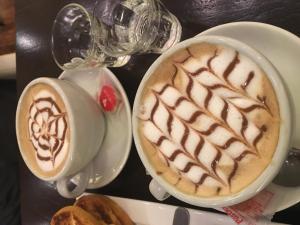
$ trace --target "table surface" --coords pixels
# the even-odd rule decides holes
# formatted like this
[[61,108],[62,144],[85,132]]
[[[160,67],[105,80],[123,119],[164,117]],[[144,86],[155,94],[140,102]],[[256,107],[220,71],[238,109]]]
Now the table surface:
[[[272,24],[285,29],[299,36],[300,32],[300,1],[295,0],[199,0],[167,0],[162,2],[175,14],[182,24],[183,29],[182,40],[189,38],[209,28],[217,25],[235,21],[257,21]],[[25,1],[16,0],[16,24],[17,34],[16,38],[17,72],[17,88],[18,96],[29,81],[40,76],[58,77],[61,72],[52,59],[50,48],[50,42],[51,26],[56,14],[60,8],[72,1],[54,0],[29,0]],[[34,177],[25,165],[22,159],[20,159],[21,195],[21,202],[22,224],[28,225],[48,224],[54,212],[65,205],[73,203],[73,200],[65,199],[59,196],[53,186]],[[145,175],[145,170],[133,144],[129,158],[122,172],[114,181],[105,187],[95,190],[98,193],[143,200],[156,201],[149,193],[148,186],[151,178]],[[127,92],[131,105],[134,99],[136,91],[144,73],[158,56],[153,54],[133,56],[130,62],[124,67],[111,69],[117,76]],[[300,203],[290,208],[278,213],[274,217],[273,221],[295,224],[300,212]],[[205,210],[214,211],[192,206],[170,197],[164,203]],[[87,7],[91,7],[93,0],[76,1]]]

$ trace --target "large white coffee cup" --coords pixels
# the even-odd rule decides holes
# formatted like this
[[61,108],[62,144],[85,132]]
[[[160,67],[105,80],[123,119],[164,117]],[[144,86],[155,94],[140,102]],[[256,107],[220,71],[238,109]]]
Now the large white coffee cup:
[[[133,133],[134,139],[138,153],[143,163],[147,170],[153,178],[153,179],[149,186],[151,192],[157,199],[162,200],[166,198],[168,193],[177,198],[183,201],[197,206],[206,207],[220,207],[233,205],[246,200],[252,197],[262,190],[272,181],[279,171],[287,155],[290,146],[291,126],[291,113],[289,99],[286,90],[278,73],[274,66],[262,55],[254,49],[243,43],[233,39],[220,36],[202,36],[190,39],[189,39],[178,44],[161,55],[152,65],[148,70],[142,80],[138,89],[134,103],[133,110],[133,115],[132,119],[133,123]],[[202,42],[205,42],[213,44],[218,44],[230,47],[250,58],[266,73],[275,91],[279,103],[281,122],[278,143],[272,159],[270,163],[260,176],[257,177],[255,181],[238,193],[226,196],[219,196],[207,198],[191,195],[181,192],[157,174],[144,152],[138,133],[138,116],[142,91],[147,83],[148,80],[161,63],[177,51]]]
[[[92,167],[90,163],[100,149],[106,128],[106,123],[104,117],[100,108],[97,104],[83,89],[68,81],[58,79],[42,77],[34,80],[26,86],[19,100],[16,115],[16,132],[21,154],[26,164],[33,174],[46,181],[56,181],[57,191],[63,196],[69,198],[73,198],[78,196],[83,193],[87,186],[92,175]],[[68,115],[68,119],[70,132],[69,150],[62,168],[55,176],[41,176],[32,165],[20,144],[20,125],[19,116],[24,96],[30,87],[37,84],[46,84],[53,88],[61,98],[65,106],[66,111]],[[69,181],[76,175],[79,177],[77,186],[73,190],[69,190],[68,185]]]

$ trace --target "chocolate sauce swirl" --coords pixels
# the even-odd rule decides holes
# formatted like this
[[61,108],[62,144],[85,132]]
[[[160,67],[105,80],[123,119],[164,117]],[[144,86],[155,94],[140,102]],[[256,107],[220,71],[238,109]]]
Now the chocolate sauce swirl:
[[41,161],[51,162],[53,169],[55,166],[57,157],[61,152],[63,148],[67,143],[65,143],[67,128],[68,130],[68,124],[66,120],[66,113],[61,110],[52,97],[41,97],[33,100],[31,106],[30,104],[28,123],[29,127],[30,140],[36,152],[37,159]]
[[230,84],[229,80],[228,79],[228,78],[231,73],[235,68],[238,63],[240,62],[239,57],[239,53],[237,52],[236,51],[234,59],[232,60],[225,70],[223,74],[223,77],[226,82]]
[[254,72],[252,70],[248,75],[248,76],[245,82],[241,85],[242,89],[246,89],[247,87],[250,83],[254,76]]
[[[216,182],[216,194],[220,193],[224,187],[230,187],[232,181],[236,175],[240,164],[249,156],[258,158],[257,146],[267,128],[266,126],[258,127],[250,120],[248,114],[257,110],[264,110],[268,112],[269,108],[265,103],[266,99],[262,97],[253,98],[247,93],[249,85],[254,81],[257,75],[254,71],[250,71],[238,85],[231,83],[229,79],[232,73],[241,62],[238,51],[220,75],[217,71],[214,67],[214,62],[219,56],[217,51],[207,59],[206,63],[190,71],[185,64],[195,57],[188,48],[187,51],[189,56],[180,62],[174,62],[175,71],[169,83],[152,88],[151,96],[156,100],[149,109],[149,118],[144,121],[153,125],[152,130],[144,133],[147,140],[153,144],[166,161],[167,166],[175,168],[180,175],[177,183],[182,179],[181,174],[195,184],[195,192],[202,185],[206,184],[208,177]],[[226,160],[226,172],[222,172],[221,165]],[[246,99],[247,104],[239,105],[238,100]],[[215,136],[223,134],[222,143]],[[225,95],[218,94],[221,88]],[[185,163],[182,168],[182,163],[176,164],[180,160]],[[206,121],[205,126],[201,124],[201,120]],[[212,76],[209,84],[205,83]],[[162,115],[165,120],[159,120]],[[207,157],[210,153],[214,157]],[[202,80],[201,76],[207,76]],[[181,82],[176,82],[177,78]]]

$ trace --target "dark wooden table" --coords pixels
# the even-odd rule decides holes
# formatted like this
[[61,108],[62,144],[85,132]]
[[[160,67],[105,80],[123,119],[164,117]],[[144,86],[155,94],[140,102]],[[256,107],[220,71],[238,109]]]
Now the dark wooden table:
[[[300,36],[300,0],[184,0],[165,0],[165,4],[179,19],[183,28],[182,40],[193,36],[208,28],[224,23],[236,21],[256,21],[268,23],[281,27]],[[57,77],[61,72],[54,62],[50,50],[50,40],[51,26],[56,14],[60,8],[71,1],[55,0],[16,0],[16,23],[17,35],[16,42],[17,64],[17,86],[19,95],[27,83],[36,77],[45,76]],[[21,203],[22,223],[26,225],[48,224],[53,213],[62,207],[74,201],[60,197],[54,188],[47,183],[35,178],[20,159],[21,195]],[[156,201],[150,194],[148,190],[148,184],[151,178],[145,175],[145,171],[133,144],[129,158],[123,171],[112,183],[95,191],[99,193],[130,198],[152,201]],[[136,56],[124,67],[112,69],[123,85],[132,104],[138,86],[146,70],[158,56],[149,54]],[[275,215],[273,221],[295,224],[299,224],[297,219],[300,212],[300,203]],[[170,198],[163,203],[198,208],[179,201],[174,198]],[[91,6],[92,0],[82,0],[74,2],[81,3],[87,7]]]

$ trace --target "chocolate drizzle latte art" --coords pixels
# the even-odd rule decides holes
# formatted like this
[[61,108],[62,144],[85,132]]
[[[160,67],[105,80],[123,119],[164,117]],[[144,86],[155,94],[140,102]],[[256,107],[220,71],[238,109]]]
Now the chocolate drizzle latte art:
[[66,112],[62,112],[62,111],[56,103],[54,98],[51,94],[46,91],[42,91],[34,98],[30,106],[29,111],[28,126],[29,130],[30,140],[36,152],[36,157],[39,167],[45,171],[49,171],[53,169],[58,167],[62,162],[66,155],[69,143],[66,139],[66,133],[68,128],[68,124],[66,120]]
[[[175,178],[169,178],[169,182],[176,186],[180,186],[183,178],[193,184],[193,192],[205,196],[233,193],[232,182],[239,173],[240,167],[252,160],[259,160],[263,157],[258,149],[258,145],[268,129],[270,124],[258,124],[255,119],[259,113],[268,118],[273,118],[272,113],[267,103],[267,96],[262,95],[263,91],[262,84],[263,75],[259,67],[251,60],[233,49],[222,46],[206,54],[194,55],[191,48],[185,49],[186,57],[180,60],[172,59],[171,62],[173,69],[169,79],[165,82],[155,82],[149,86],[146,94],[141,103],[139,118],[142,128],[142,134],[149,144],[153,147],[161,162],[176,174]],[[169,172],[157,166],[157,174],[162,175]]]

